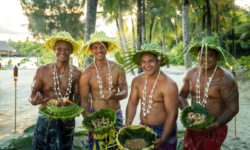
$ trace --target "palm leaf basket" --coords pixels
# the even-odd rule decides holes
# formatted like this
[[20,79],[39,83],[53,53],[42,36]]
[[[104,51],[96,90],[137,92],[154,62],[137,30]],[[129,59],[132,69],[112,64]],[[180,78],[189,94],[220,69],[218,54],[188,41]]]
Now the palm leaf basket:
[[[197,103],[193,103],[191,106],[187,107],[181,112],[181,116],[180,118],[182,123],[184,127],[194,131],[200,130],[205,128],[209,125],[214,121],[214,118],[212,114],[205,110],[205,108],[201,105]],[[196,124],[188,123],[187,118],[188,113],[189,113],[192,112],[205,115],[205,120],[202,122],[198,124]]]
[[155,141],[156,137],[156,135],[151,128],[148,127],[143,125],[132,125],[130,126],[121,128],[116,137],[116,142],[118,146],[119,149],[124,150],[129,150],[129,148],[125,146],[127,145],[125,144],[127,140],[136,139],[144,139],[146,141],[147,145],[144,147],[139,149],[146,150],[148,150],[153,149],[153,145],[152,141]]
[[[87,117],[84,119],[82,123],[85,128],[90,131],[96,133],[100,134],[108,132],[109,130],[115,127],[116,119],[117,118],[116,113],[114,110],[110,109],[102,109],[98,111],[91,114]],[[101,119],[103,118],[108,118],[110,122],[110,124],[108,124],[108,125],[96,128],[94,126],[92,123],[92,120]]]
[[49,105],[45,108],[40,109],[40,113],[44,115],[45,117],[55,119],[67,120],[75,118],[75,117],[80,115],[84,110],[84,109],[79,106],[75,104],[73,104],[69,106],[60,107],[52,105]]

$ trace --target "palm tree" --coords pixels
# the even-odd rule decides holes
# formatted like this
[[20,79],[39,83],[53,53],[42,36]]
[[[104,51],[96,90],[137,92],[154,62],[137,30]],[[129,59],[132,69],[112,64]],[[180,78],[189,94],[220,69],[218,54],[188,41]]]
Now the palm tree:
[[[188,46],[190,41],[189,28],[189,15],[188,17],[189,12],[188,10],[189,4],[189,0],[183,0],[182,3],[182,22],[183,38],[183,43],[184,51]],[[184,54],[184,60],[186,69],[190,68],[192,64],[191,62],[192,62],[190,53],[187,51],[185,51]]]
[[87,0],[87,10],[85,24],[85,28],[84,41],[88,41],[90,38],[91,33],[95,32],[96,19],[96,15],[97,9],[98,0]]

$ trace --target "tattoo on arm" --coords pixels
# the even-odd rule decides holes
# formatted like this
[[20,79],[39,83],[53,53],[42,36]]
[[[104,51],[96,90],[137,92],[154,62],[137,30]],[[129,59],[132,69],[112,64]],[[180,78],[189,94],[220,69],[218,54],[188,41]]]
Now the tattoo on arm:
[[217,122],[221,125],[223,125],[227,123],[238,113],[239,109],[239,94],[237,85],[235,81],[234,80],[225,82],[225,78],[224,76],[224,81],[221,90],[222,97],[226,105],[226,108],[224,112],[217,120]]

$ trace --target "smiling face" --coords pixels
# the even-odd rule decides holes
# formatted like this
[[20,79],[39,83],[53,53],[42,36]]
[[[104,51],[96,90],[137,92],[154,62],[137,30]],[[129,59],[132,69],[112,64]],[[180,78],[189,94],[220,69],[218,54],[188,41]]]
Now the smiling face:
[[73,51],[73,47],[72,46],[69,42],[60,40],[58,41],[57,41],[54,47],[54,49],[57,59],[57,61],[65,62],[69,61],[70,53],[71,55]]
[[90,49],[91,47],[91,51],[93,55],[95,58],[95,59],[100,60],[102,60],[106,58],[106,56],[108,44],[104,42],[98,42],[91,44]]
[[158,57],[150,53],[144,53],[143,55],[142,53],[141,60],[141,65],[143,72],[147,75],[151,75],[157,72],[158,72],[158,71],[160,67],[160,61],[156,58]]
[[199,50],[198,58],[198,62],[200,66],[202,69],[206,69],[209,70],[214,69],[214,68],[217,64],[218,59],[219,55],[218,57],[218,52],[216,50],[208,48],[207,55],[206,57],[205,50],[203,50],[202,54],[200,49],[200,52]]

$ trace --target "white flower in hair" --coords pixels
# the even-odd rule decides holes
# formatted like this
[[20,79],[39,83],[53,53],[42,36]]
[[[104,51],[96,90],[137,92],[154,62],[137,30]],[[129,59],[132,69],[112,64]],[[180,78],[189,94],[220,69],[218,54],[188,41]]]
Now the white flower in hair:
[[161,60],[161,56],[157,56],[157,60]]

